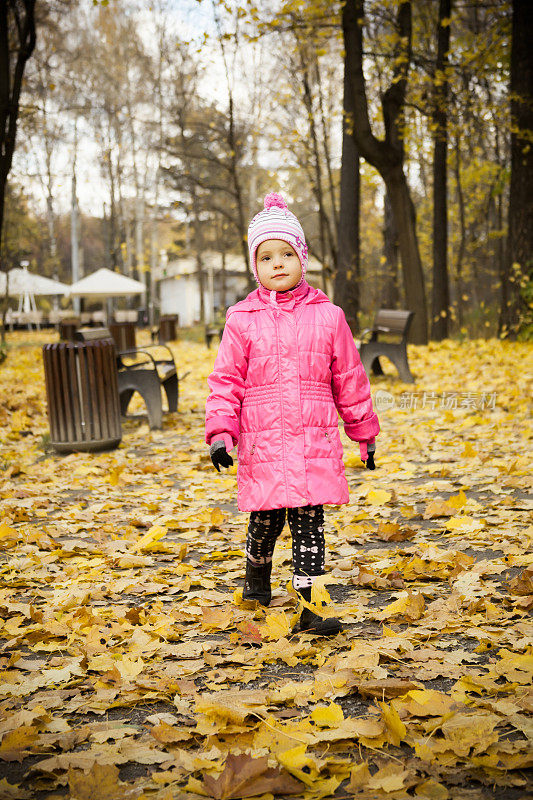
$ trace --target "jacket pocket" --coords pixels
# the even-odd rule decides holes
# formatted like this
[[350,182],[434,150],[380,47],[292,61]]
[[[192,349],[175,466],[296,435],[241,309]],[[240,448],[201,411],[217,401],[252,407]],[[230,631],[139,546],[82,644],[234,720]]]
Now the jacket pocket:
[[323,427],[322,430],[324,441],[328,450],[334,457],[338,458],[342,458],[342,447],[338,430],[329,430],[325,427]]
[[248,460],[250,472],[251,472],[253,467],[254,461],[254,453],[256,452],[257,440],[257,434],[254,438],[250,448],[248,456]]

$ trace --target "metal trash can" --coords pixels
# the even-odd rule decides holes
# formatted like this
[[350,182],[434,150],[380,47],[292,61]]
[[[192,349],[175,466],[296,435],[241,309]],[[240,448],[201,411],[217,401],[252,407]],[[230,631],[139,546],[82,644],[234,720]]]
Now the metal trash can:
[[176,329],[179,324],[179,315],[165,315],[160,318],[159,333],[159,343],[162,344],[171,341],[177,341],[177,336]]
[[51,445],[60,452],[95,451],[116,448],[121,441],[122,435],[115,346],[111,338],[77,343],[63,342],[43,345],[43,354]]

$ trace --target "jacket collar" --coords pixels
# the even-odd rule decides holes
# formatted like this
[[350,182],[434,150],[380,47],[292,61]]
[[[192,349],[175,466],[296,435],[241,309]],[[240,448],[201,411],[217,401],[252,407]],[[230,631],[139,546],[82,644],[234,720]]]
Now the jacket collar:
[[309,283],[303,279],[297,286],[292,289],[285,292],[278,292],[275,290],[269,290],[260,284],[257,290],[258,298],[275,308],[279,308],[287,311],[292,310],[295,306],[300,304],[307,295],[310,289]]
[[298,286],[293,289],[286,292],[281,292],[271,291],[261,285],[253,291],[242,301],[231,308],[237,311],[248,311],[263,310],[270,307],[279,313],[279,310],[289,311],[303,303],[306,304],[310,303],[331,302],[326,294],[319,289],[313,287],[304,279]]

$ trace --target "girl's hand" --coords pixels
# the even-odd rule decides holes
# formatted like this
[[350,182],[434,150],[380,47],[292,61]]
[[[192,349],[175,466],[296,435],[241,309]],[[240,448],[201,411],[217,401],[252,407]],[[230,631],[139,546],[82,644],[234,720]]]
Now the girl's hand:
[[233,459],[227,451],[224,441],[220,440],[215,440],[210,448],[210,454],[212,462],[219,473],[220,471],[220,466],[228,467],[233,465]]

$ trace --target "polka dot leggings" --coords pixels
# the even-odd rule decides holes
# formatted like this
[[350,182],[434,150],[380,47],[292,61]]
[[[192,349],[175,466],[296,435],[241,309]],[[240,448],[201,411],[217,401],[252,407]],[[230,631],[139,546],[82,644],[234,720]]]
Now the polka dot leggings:
[[276,541],[283,529],[287,512],[288,522],[292,537],[293,575],[293,585],[296,590],[309,588],[317,576],[324,574],[325,551],[324,532],[324,513],[322,505],[287,508],[252,512],[250,516],[246,545],[246,554],[249,561],[256,566],[271,562]]

